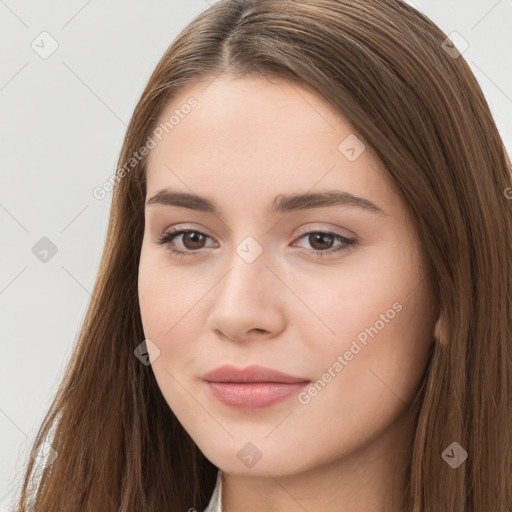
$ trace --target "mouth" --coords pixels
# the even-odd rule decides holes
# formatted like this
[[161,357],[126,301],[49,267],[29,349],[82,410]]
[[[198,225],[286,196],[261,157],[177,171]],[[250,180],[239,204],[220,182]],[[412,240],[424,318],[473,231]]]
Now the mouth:
[[259,409],[287,399],[296,394],[312,381],[305,378],[292,376],[276,370],[255,365],[250,366],[244,369],[239,369],[228,365],[224,365],[207,374],[203,378],[212,394],[217,400],[225,405],[241,409]]

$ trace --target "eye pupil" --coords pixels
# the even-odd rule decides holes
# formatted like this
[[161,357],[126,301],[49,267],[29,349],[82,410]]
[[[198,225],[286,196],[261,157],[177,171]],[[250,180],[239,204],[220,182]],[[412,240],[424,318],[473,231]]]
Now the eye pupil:
[[[326,233],[314,233],[309,235],[309,241],[312,247],[319,250],[323,250],[328,249],[331,247],[333,240],[333,236]],[[320,242],[320,247],[316,247],[317,242]],[[327,248],[324,244],[323,246],[322,243],[327,244]],[[326,243],[326,239],[328,239],[327,241]]]

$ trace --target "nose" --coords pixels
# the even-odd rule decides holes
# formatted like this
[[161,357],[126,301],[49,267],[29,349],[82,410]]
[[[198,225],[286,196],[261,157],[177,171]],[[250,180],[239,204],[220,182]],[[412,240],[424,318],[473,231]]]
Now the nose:
[[287,299],[286,292],[290,293],[276,276],[276,270],[267,268],[268,260],[264,252],[255,260],[249,263],[236,253],[228,261],[229,269],[214,288],[211,299],[212,308],[206,326],[219,337],[225,339],[240,341],[257,338],[272,338],[278,336],[285,327],[285,306]]

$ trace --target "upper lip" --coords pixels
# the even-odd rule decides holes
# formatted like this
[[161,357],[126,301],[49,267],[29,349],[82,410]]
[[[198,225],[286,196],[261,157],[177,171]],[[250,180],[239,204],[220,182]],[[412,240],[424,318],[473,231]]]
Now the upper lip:
[[225,382],[236,383],[259,382],[294,383],[310,382],[304,378],[291,376],[279,371],[257,365],[252,365],[243,369],[239,369],[230,365],[223,365],[204,375],[203,379],[210,382]]

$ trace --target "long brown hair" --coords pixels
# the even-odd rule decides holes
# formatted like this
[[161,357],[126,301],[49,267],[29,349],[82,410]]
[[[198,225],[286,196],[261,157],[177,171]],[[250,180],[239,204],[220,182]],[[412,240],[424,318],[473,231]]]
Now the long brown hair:
[[[447,50],[445,34],[422,14],[400,0],[221,0],[204,11],[183,30],[159,61],[133,113],[119,159],[106,242],[90,305],[65,376],[34,442],[34,449],[46,439],[59,456],[36,475],[34,460],[30,459],[17,505],[19,511],[142,512],[203,510],[213,490],[217,469],[199,450],[166,404],[150,366],[142,364],[133,352],[144,339],[137,293],[138,266],[144,228],[144,214],[146,157],[125,165],[146,144],[164,107],[187,84],[203,79],[212,80],[226,72],[240,76],[280,77],[315,91],[351,123],[359,137],[373,149],[388,171],[389,179],[412,208],[443,320],[425,372],[410,461],[407,510],[417,512],[503,512],[512,510],[512,343],[512,199],[511,164],[484,96],[464,58]],[[444,461],[441,453],[454,441],[467,451],[468,459],[455,469]]]

